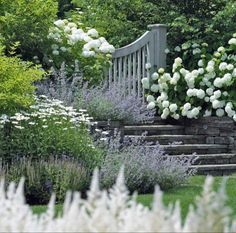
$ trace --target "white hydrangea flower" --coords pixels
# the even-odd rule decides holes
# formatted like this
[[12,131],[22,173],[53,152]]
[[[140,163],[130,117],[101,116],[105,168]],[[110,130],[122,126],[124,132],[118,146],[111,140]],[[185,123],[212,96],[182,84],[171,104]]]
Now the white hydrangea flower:
[[152,92],[157,93],[159,90],[159,85],[157,84],[153,84],[150,89]]
[[218,100],[214,100],[212,103],[212,107],[215,109],[217,109],[221,107],[221,102]]
[[182,62],[183,62],[181,58],[179,57],[177,57],[174,62],[176,64],[178,65],[176,66],[181,66]]
[[214,86],[220,88],[222,87],[224,82],[223,81],[221,78],[217,77],[214,81]]
[[217,51],[221,53],[224,53],[225,52],[225,48],[222,46],[218,48]]
[[162,107],[164,108],[168,108],[170,104],[169,101],[165,100],[164,102],[163,100]]
[[200,54],[201,53],[201,49],[197,48],[196,48],[192,51],[193,55]]
[[170,107],[169,105],[170,112],[176,112],[178,108],[177,105],[178,104],[170,104]]
[[236,45],[236,38],[231,38],[228,42],[229,45]]
[[176,46],[174,50],[174,51],[178,52],[182,51],[181,50],[180,46]]
[[88,29],[87,35],[93,37],[93,38],[97,38],[99,35],[96,29],[90,29],[89,31]]
[[155,102],[154,101],[150,102],[147,106],[147,110],[148,108],[150,110],[155,108],[156,106]]
[[204,98],[204,101],[208,103],[210,100],[210,98],[208,96]]
[[203,60],[202,59],[198,61],[198,65],[199,67],[203,67],[204,65]]
[[204,74],[204,69],[203,68],[199,68],[198,71],[199,74]]
[[185,103],[183,107],[183,109],[187,111],[191,109],[191,104],[189,103]]
[[214,95],[216,99],[220,98],[222,93],[221,92],[220,90],[216,90],[218,91],[214,91]]
[[206,111],[205,109],[205,112],[203,116],[206,117],[208,117],[212,115],[212,111],[207,109]]
[[219,118],[220,117],[224,116],[224,110],[222,109],[218,109],[216,110],[216,114]]
[[236,77],[236,68],[234,68],[232,75],[232,77]]
[[221,94],[223,94],[223,96],[227,97],[229,95],[227,91],[225,91]]
[[146,62],[145,67],[147,70],[151,68],[151,66],[152,68],[151,63],[147,63]]
[[220,62],[219,68],[222,72],[223,71],[227,69],[227,63],[226,62],[222,62],[221,64]]
[[195,96],[195,90],[193,89],[188,89],[187,92],[187,96],[190,97]]
[[227,83],[231,81],[232,79],[232,75],[229,73],[227,73],[223,76],[222,81],[225,83]]
[[206,71],[210,73],[214,71],[214,66],[207,66],[206,69]]
[[147,99],[147,102],[151,103],[149,102],[154,102],[155,100],[154,96],[152,95],[148,95],[146,99]]
[[229,69],[229,71],[234,69],[234,65],[232,64],[228,64],[226,68],[228,71]]
[[236,113],[233,117],[233,119],[236,123]]
[[141,81],[142,84],[144,89],[149,89],[150,82],[149,84],[149,78],[143,78]]
[[65,22],[62,20],[60,19],[56,21],[55,20],[54,25],[60,28],[63,28],[65,26]]
[[53,55],[58,56],[60,54],[58,50],[53,50],[52,53]]
[[178,114],[174,114],[173,117],[175,120],[179,120],[180,119],[180,115]]
[[214,52],[214,56],[217,58],[219,58],[221,55],[222,54],[218,52]]
[[205,91],[201,89],[199,89],[198,91],[197,89],[197,94],[196,95],[199,99],[203,99],[205,96]]
[[196,107],[192,109],[191,112],[191,113],[193,117],[197,117],[199,114],[200,113],[199,108]]
[[159,68],[158,71],[159,74],[163,74],[165,72],[164,68]]
[[157,80],[159,78],[159,74],[156,72],[154,72],[151,77],[153,81],[154,79],[154,81]]

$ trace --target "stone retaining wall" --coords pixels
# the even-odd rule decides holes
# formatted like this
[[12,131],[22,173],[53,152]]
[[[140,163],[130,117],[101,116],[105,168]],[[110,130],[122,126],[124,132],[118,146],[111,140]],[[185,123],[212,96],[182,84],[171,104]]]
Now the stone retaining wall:
[[202,135],[206,137],[206,143],[213,144],[229,145],[229,151],[235,152],[236,150],[236,123],[231,118],[225,117],[209,117],[203,118],[205,117],[202,118],[189,120],[189,119],[182,120],[180,123],[185,126],[185,134],[198,135]]

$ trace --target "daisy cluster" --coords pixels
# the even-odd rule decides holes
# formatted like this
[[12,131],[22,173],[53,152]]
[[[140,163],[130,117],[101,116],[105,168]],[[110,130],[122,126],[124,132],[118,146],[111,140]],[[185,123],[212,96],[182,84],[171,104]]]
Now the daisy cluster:
[[[35,126],[43,128],[48,128],[48,124],[61,125],[65,125],[65,123],[72,128],[78,127],[82,125],[87,125],[88,127],[92,126],[96,124],[96,122],[92,122],[93,118],[87,114],[87,110],[83,109],[76,110],[72,107],[64,106],[62,101],[55,99],[52,100],[43,95],[35,98],[35,104],[30,106],[30,111],[23,111],[15,113],[13,116],[1,115],[0,118],[0,126],[3,127],[6,123],[10,123],[17,129],[23,129],[27,126],[31,126],[31,127]],[[64,130],[68,130],[65,127]]]
[[162,120],[171,117],[177,120],[181,117],[193,118],[197,118],[201,116],[208,116],[215,115],[219,117],[226,116],[233,118],[236,122],[236,96],[234,88],[236,84],[236,32],[228,42],[229,46],[227,48],[223,47],[220,47],[211,55],[204,53],[204,49],[201,50],[201,59],[198,61],[197,68],[190,70],[185,69],[181,58],[176,58],[172,67],[172,73],[166,73],[164,69],[160,68],[157,72],[153,73],[150,78],[143,78],[142,81],[143,87],[148,90],[149,93],[146,98],[148,103],[147,109],[157,108]]

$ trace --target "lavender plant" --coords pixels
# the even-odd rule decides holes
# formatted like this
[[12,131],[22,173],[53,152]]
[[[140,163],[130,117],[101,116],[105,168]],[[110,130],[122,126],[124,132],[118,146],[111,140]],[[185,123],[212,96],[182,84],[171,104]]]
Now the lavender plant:
[[68,106],[73,106],[75,102],[75,100],[83,79],[83,76],[79,69],[79,65],[77,61],[75,61],[74,70],[73,74],[69,76],[67,73],[66,68],[65,62],[62,63],[60,69],[52,68],[51,72],[51,76],[50,78],[37,83],[37,91],[38,95],[45,95],[52,99],[57,99],[61,100]]
[[194,160],[193,158],[178,158],[167,155],[157,142],[152,148],[148,142],[144,142],[144,137],[140,137],[142,138],[121,141],[119,134],[118,134],[110,138],[107,144],[107,154],[101,168],[101,181],[104,187],[111,187],[114,183],[121,166],[124,164],[125,168],[125,181],[130,191],[134,191],[137,190],[142,193],[152,192],[155,185],[157,184],[164,190],[178,186],[186,182],[189,177],[194,174],[195,170],[190,170],[190,166]]
[[142,99],[134,94],[128,94],[126,89],[122,85],[118,86],[115,84],[110,84],[108,89],[105,82],[104,84],[96,87],[88,88],[88,85],[84,85],[79,95],[77,103],[77,108],[86,108],[89,114],[97,120],[117,120],[122,121],[126,123],[148,122],[153,120],[155,114],[155,110],[148,110],[145,103],[143,103]]

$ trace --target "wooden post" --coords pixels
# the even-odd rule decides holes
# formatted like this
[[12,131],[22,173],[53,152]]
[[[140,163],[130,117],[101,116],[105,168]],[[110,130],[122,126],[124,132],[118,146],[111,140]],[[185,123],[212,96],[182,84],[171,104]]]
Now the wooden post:
[[148,25],[148,27],[151,31],[153,36],[151,41],[150,42],[150,47],[149,45],[150,51],[150,62],[152,66],[152,67],[151,71],[154,72],[158,69],[161,68],[165,68],[166,66],[166,55],[165,50],[167,47],[167,40],[166,36],[167,32],[167,26],[163,24],[154,24],[152,25]]

